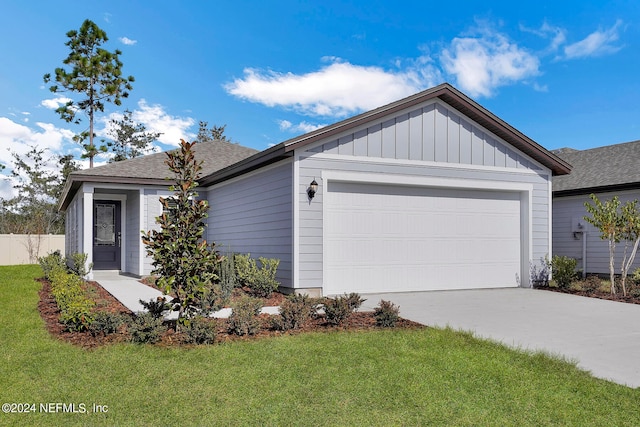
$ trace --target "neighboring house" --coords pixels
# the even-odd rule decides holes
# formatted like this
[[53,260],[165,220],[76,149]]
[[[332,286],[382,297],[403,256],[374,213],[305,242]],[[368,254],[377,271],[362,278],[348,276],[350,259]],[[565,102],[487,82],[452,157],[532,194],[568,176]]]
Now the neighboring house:
[[[622,203],[631,200],[640,199],[640,141],[626,143],[585,150],[577,150],[566,148],[554,151],[560,157],[572,165],[572,174],[554,177],[553,185],[553,254],[567,256],[578,260],[578,268],[586,273],[609,274],[609,254],[608,241],[600,239],[600,231],[584,220],[584,216],[588,214],[584,206],[585,202],[593,203],[589,194],[595,194],[601,202],[610,199],[617,195]],[[624,243],[617,245],[616,256],[616,271],[620,268]],[[640,266],[639,256],[630,271]]]
[[[211,204],[207,239],[221,245],[221,250],[281,259],[277,278],[287,289],[315,294],[529,286],[530,261],[540,259],[551,252],[551,179],[570,172],[570,166],[451,86],[443,84],[391,104],[289,140],[261,152],[221,141],[196,145],[196,157],[205,163],[198,193]],[[162,153],[73,173],[68,180],[60,206],[67,212],[67,253],[87,252],[96,269],[113,269],[137,275],[149,275],[152,266],[140,238],[140,231],[156,227],[154,218],[162,213],[158,197],[170,195],[164,177],[169,175]],[[313,182],[319,184],[313,199],[307,195]]]

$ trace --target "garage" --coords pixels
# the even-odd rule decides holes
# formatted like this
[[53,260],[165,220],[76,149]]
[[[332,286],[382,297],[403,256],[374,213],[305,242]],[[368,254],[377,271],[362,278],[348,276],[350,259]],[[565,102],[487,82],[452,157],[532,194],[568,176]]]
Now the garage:
[[325,294],[413,291],[428,290],[516,287],[522,270],[522,212],[521,192],[515,191],[430,187],[354,182],[328,181],[325,198]]

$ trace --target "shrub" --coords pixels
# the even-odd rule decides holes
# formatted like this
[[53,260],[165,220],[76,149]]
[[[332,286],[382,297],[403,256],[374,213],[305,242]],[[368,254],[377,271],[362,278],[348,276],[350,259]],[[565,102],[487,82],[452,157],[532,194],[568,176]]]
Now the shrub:
[[66,272],[67,267],[64,259],[63,259],[59,250],[57,250],[44,257],[38,258],[39,263],[43,271],[44,276],[47,280],[51,281],[53,275],[57,272]]
[[599,291],[602,285],[602,281],[599,277],[595,275],[590,275],[586,279],[582,281],[581,286],[582,290],[587,293],[593,293]]
[[184,330],[184,341],[189,344],[212,344],[216,341],[217,327],[217,323],[215,319],[212,319],[201,316],[197,316],[190,320],[188,325]]
[[346,321],[350,317],[352,310],[349,304],[349,299],[345,296],[339,296],[335,298],[325,298],[323,303],[326,321],[332,325],[339,325]]
[[286,297],[285,301],[281,305],[279,311],[281,317],[274,317],[276,324],[274,325],[277,329],[284,330],[299,329],[312,317],[316,310],[315,307],[315,301],[307,295],[293,294]]
[[218,265],[218,276],[221,289],[220,297],[226,301],[230,296],[234,288],[238,287],[238,279],[236,273],[234,258],[233,254],[230,254],[223,257],[221,261]]
[[95,304],[95,302],[86,298],[78,298],[70,302],[64,311],[61,311],[59,319],[60,322],[65,325],[65,329],[69,331],[84,331],[88,330],[93,321],[93,317],[92,310]]
[[262,300],[248,296],[243,296],[232,306],[233,310],[228,320],[230,332],[240,336],[247,335],[255,335],[260,329],[260,321],[258,317],[262,307]]
[[71,272],[76,275],[83,278],[89,274],[93,267],[92,263],[88,264],[88,266],[86,262],[89,254],[83,253],[75,253],[69,256],[68,255],[69,262],[67,263]]
[[531,262],[530,267],[530,279],[531,283],[534,288],[547,287],[549,284],[549,278],[552,266],[551,265],[551,261],[549,261],[548,256],[540,258],[539,265]]
[[103,311],[99,311],[95,313],[94,312],[93,321],[89,326],[89,331],[94,337],[100,334],[104,336],[118,332],[118,330],[125,322],[125,316],[119,313],[114,313]]
[[278,289],[279,283],[275,278],[280,259],[259,257],[260,269],[255,259],[251,258],[249,253],[245,255],[239,254],[235,256],[235,268],[238,280],[242,286],[248,287],[255,296],[268,298],[272,293]]
[[378,306],[374,308],[374,316],[376,320],[376,325],[382,327],[395,327],[396,324],[399,318],[399,307],[389,301],[381,300]]
[[127,328],[130,334],[132,342],[141,344],[146,343],[153,344],[158,342],[167,328],[164,324],[162,318],[157,318],[150,314],[145,312],[138,315],[131,321],[128,323]]
[[567,289],[576,277],[576,272],[577,260],[575,259],[564,256],[554,256],[551,263],[552,267],[552,275],[558,287],[562,289]]
[[353,312],[357,311],[360,307],[366,300],[367,299],[362,299],[360,295],[357,293],[351,293],[347,295],[345,292],[345,297],[347,301],[347,304],[352,312]]
[[171,310],[172,306],[167,300],[167,297],[163,296],[160,296],[155,299],[150,299],[148,302],[141,299],[139,301],[140,303],[151,316],[157,319],[163,318],[167,311]]

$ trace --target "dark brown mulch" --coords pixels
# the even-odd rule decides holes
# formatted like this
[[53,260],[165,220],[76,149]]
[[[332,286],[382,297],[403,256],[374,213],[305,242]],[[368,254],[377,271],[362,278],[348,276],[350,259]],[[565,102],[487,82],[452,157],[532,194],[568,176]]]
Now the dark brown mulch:
[[[228,323],[226,319],[210,320],[216,322],[218,331],[216,338],[217,343],[248,340],[313,332],[379,330],[372,312],[358,312],[352,314],[346,323],[340,326],[330,326],[322,316],[310,321],[301,329],[289,331],[279,331],[271,329],[270,315],[261,315],[262,328],[256,335],[248,336],[237,336],[228,332]],[[52,296],[49,282],[41,279],[42,287],[39,293],[40,299],[38,307],[41,316],[50,334],[59,339],[84,348],[94,348],[111,343],[128,341],[129,337],[124,329],[118,333],[105,336],[93,336],[88,332],[70,332],[64,330],[64,326],[58,321],[60,313]],[[96,282],[88,282],[87,286],[91,288],[90,292],[96,300],[96,309],[133,316],[131,312]],[[169,328],[158,345],[165,346],[184,345],[182,336],[171,328]],[[405,319],[399,319],[395,329],[419,329],[426,327],[422,325]],[[263,306],[279,306],[286,296],[275,292],[270,299],[265,299]]]
[[613,301],[634,304],[640,304],[640,298],[631,296],[630,295],[624,296],[620,293],[613,295],[609,292],[605,292],[597,291],[589,292],[570,289],[562,289],[554,287],[540,287],[537,289],[542,289],[555,292],[575,295],[587,297]]

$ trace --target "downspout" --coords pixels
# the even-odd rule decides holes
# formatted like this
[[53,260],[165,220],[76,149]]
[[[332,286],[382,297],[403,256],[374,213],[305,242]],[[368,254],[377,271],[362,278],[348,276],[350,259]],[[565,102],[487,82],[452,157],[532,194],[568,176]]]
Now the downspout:
[[587,232],[583,230],[582,235],[583,244],[582,247],[582,278],[584,279],[586,278],[587,264]]

